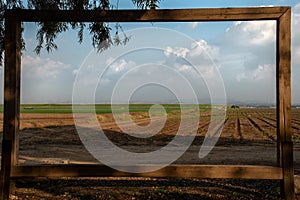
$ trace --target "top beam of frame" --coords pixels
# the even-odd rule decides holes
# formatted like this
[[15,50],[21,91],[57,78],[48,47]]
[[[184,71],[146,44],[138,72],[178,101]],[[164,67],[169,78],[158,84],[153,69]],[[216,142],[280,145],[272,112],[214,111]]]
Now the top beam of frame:
[[105,22],[164,22],[204,21],[232,21],[255,20],[275,20],[280,18],[290,7],[252,7],[250,8],[212,8],[190,9],[170,9],[166,10],[162,9],[154,10],[82,10],[78,11],[74,10],[28,10],[22,9],[10,10],[6,10],[5,17],[12,17],[18,21],[31,22],[48,21],[71,22],[90,22],[94,21]]

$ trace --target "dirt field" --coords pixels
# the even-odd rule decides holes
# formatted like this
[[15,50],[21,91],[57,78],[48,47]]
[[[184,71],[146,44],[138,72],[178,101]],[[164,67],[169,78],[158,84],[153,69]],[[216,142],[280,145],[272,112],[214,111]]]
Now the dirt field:
[[[18,180],[15,199],[184,199],[279,199],[279,183],[275,181],[235,180],[162,179],[132,178],[102,178],[84,179],[64,178],[59,180],[52,179]],[[232,109],[228,111],[220,139],[211,153],[203,159],[199,159],[198,153],[210,123],[210,112],[201,112],[197,135],[193,143],[185,154],[174,163],[179,164],[238,164],[261,165],[276,165],[276,117],[274,109],[258,109],[243,108],[239,109]],[[72,114],[21,114],[20,146],[19,163],[23,165],[42,164],[73,164],[98,163],[83,146],[76,132]],[[163,129],[154,137],[141,139],[133,137],[123,133],[114,121],[111,114],[103,114],[97,116],[102,128],[108,138],[120,147],[135,152],[148,152],[156,150],[169,143],[177,132],[181,116],[176,112],[169,115]],[[294,134],[294,147],[295,173],[300,175],[300,110],[296,108],[293,112],[293,121],[292,130]],[[139,126],[146,126],[150,121],[147,113],[132,113],[132,118]],[[129,122],[123,121],[123,125],[130,126]],[[190,129],[187,124],[186,130]]]

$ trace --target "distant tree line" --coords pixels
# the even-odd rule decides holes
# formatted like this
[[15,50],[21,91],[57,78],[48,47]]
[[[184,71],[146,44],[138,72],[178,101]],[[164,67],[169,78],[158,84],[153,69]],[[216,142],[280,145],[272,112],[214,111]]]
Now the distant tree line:
[[234,109],[238,109],[241,108],[237,105],[232,105],[231,108]]

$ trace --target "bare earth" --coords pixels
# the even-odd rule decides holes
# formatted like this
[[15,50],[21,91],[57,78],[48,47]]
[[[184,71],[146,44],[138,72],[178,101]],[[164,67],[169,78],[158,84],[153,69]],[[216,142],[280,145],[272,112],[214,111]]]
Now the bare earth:
[[[87,179],[71,178],[63,178],[59,179],[49,179],[17,180],[16,185],[16,195],[12,199],[279,199],[279,185],[278,181],[246,180],[229,180],[181,179],[120,178],[91,178]],[[201,113],[197,136],[187,152],[174,163],[179,164],[236,164],[259,165],[276,165],[276,119],[273,119],[274,113],[272,109],[243,109],[230,111],[226,119],[221,136],[216,146],[210,154],[202,160],[197,156],[210,122],[207,113]],[[22,114],[20,128],[20,146],[19,161],[20,165],[44,164],[75,164],[99,163],[83,146],[75,128],[72,114]],[[148,152],[156,150],[168,144],[177,132],[180,120],[180,115],[170,115],[163,129],[154,137],[141,139],[133,137],[123,133],[114,121],[110,113],[97,116],[103,130],[108,138],[120,147],[133,152]],[[294,142],[295,173],[300,175],[300,145],[299,140],[300,122],[299,118],[293,118]],[[133,113],[132,118],[139,126],[147,126],[150,122],[148,113]],[[124,126],[132,126],[125,119]],[[293,116],[299,116],[298,110]]]

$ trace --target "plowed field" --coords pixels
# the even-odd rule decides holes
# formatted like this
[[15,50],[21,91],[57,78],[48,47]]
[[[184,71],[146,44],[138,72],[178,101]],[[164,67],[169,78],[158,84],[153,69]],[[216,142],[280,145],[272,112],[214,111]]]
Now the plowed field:
[[[238,109],[228,109],[220,137],[215,147],[205,158],[201,159],[197,156],[210,124],[217,118],[211,119],[209,110],[201,111],[197,134],[191,146],[175,163],[180,164],[236,164],[259,165],[276,165],[276,116],[275,109],[267,108],[242,108]],[[42,164],[77,164],[98,163],[97,159],[90,155],[81,142],[75,128],[72,114],[21,113],[19,163],[23,165]],[[138,138],[124,133],[115,122],[112,114],[98,114],[97,118],[107,137],[114,143],[124,149],[134,152],[150,152],[161,148],[169,143],[177,133],[181,120],[180,111],[176,110],[168,113],[166,122],[162,129],[154,136],[147,138]],[[178,193],[178,199],[182,198],[181,193],[188,193],[193,200],[202,195],[207,199],[223,199],[227,196],[222,196],[220,190],[233,183],[224,181],[219,182],[209,181],[205,183],[194,179],[199,184],[208,184],[204,189],[196,189],[192,186],[181,188],[181,192],[171,186],[150,186],[150,191],[148,186],[144,185],[140,188],[124,191],[119,187],[118,193],[111,195],[104,192],[103,187],[108,187],[107,191],[113,192],[112,186],[101,186],[100,193],[87,194],[87,199],[149,199],[142,195],[147,194],[152,199],[170,197],[169,190]],[[36,183],[34,180],[31,184],[41,184],[37,186],[26,187],[24,182],[19,182],[19,188],[16,193],[24,199],[82,199],[77,192],[75,196],[67,189],[57,193],[38,187],[47,187],[45,181]],[[300,175],[300,109],[293,109],[292,127],[294,146],[295,173]],[[258,198],[254,195],[253,199],[271,199],[278,196],[278,185],[273,185],[266,182],[265,185],[273,189],[265,191],[255,187],[263,182],[254,182],[253,193],[257,192]],[[131,118],[138,126],[147,126],[151,122],[147,112],[131,112]],[[246,191],[247,186],[241,185],[247,182],[237,182],[240,187],[236,195],[245,193],[249,195],[251,191]],[[123,127],[131,128],[132,123],[125,119],[121,122]],[[183,128],[188,131],[194,124],[186,122]],[[66,184],[65,179],[60,183],[48,183],[52,188],[54,184]],[[217,192],[215,187],[222,183],[226,183]],[[246,197],[240,198],[229,195],[231,199],[249,199]],[[273,191],[274,196],[264,197]],[[208,198],[211,194],[207,188],[215,194]],[[86,186],[79,186],[81,191]],[[147,132],[135,133],[138,134],[147,134]],[[133,180],[137,182],[145,180]],[[36,192],[41,189],[44,192]],[[73,190],[75,186],[70,186]],[[151,120],[155,121],[155,117]],[[1,117],[0,122],[3,123]],[[129,187],[137,187],[133,185]]]

